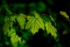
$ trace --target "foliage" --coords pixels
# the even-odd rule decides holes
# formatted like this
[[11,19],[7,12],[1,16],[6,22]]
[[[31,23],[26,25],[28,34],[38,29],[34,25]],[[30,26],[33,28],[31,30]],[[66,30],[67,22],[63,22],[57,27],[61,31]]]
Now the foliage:
[[[58,35],[59,37],[58,30],[60,28],[57,23],[56,20],[57,22],[57,14],[54,13],[54,11],[53,13],[49,7],[48,12],[50,15],[40,15],[42,14],[38,13],[38,10],[40,12],[44,12],[46,9],[46,5],[42,2],[40,1],[37,6],[38,6],[37,11],[36,9],[35,5],[36,7],[35,3],[31,3],[27,6],[29,6],[30,9],[31,7],[29,14],[27,14],[27,15],[23,13],[15,14],[12,12],[11,11],[6,3],[4,3],[2,7],[4,7],[7,13],[6,16],[2,16],[5,18],[1,19],[3,18],[0,18],[0,24],[3,24],[2,28],[3,32],[2,30],[4,36],[2,37],[4,37],[3,40],[5,37],[4,43],[9,46],[10,44],[11,46],[12,47],[30,47],[25,43],[29,40],[31,39],[29,37],[32,35],[33,36],[39,32],[39,29],[41,29],[45,32],[43,33],[46,34],[49,36],[50,33],[52,37],[53,35],[54,40],[58,40],[57,43],[59,40],[59,39]],[[69,16],[65,13],[67,12],[61,11],[60,12],[60,13],[66,20],[70,22]],[[22,8],[26,6],[23,4],[16,4],[14,7],[16,8],[20,6],[21,8],[22,6]],[[66,27],[64,31],[67,31],[68,26],[67,28],[66,23],[65,24],[61,23],[65,26],[63,27]],[[47,1],[51,3],[49,4],[53,4],[51,0],[50,2],[49,0]],[[2,45],[0,41],[0,47],[2,47],[3,43]],[[60,43],[58,47],[61,47]],[[7,37],[9,37],[9,41],[8,38]],[[62,32],[65,33],[67,32]],[[56,47],[55,45],[54,47]],[[33,15],[30,15],[31,14]]]

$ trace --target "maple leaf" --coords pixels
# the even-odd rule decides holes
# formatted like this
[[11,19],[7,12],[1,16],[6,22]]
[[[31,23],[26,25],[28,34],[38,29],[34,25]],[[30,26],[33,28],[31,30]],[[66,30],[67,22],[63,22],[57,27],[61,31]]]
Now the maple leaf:
[[18,46],[18,42],[22,41],[21,40],[20,36],[19,38],[15,33],[11,38],[11,42],[13,46],[13,47],[17,47]]
[[24,29],[24,26],[26,22],[25,15],[24,14],[20,14],[17,16],[17,20],[19,24],[21,29]]
[[53,36],[54,36],[55,39],[57,36],[56,32],[57,32],[56,28],[53,26],[52,26],[51,22],[46,22],[45,25],[47,33],[49,34],[49,33]]
[[31,33],[34,34],[37,32],[38,32],[39,28],[43,29],[44,31],[44,25],[43,20],[39,15],[39,13],[38,15],[35,11],[33,12],[35,16],[36,17],[32,16],[30,17],[26,25],[25,29],[29,29],[30,28],[31,29]]

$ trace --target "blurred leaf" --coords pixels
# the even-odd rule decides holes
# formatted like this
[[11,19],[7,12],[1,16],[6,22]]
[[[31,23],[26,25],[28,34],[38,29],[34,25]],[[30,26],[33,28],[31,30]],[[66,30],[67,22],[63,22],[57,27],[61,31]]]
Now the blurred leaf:
[[23,35],[24,39],[27,40],[29,39],[29,33],[28,32],[24,32]]
[[42,12],[46,10],[46,5],[42,2],[41,1],[38,3],[38,7],[37,8],[39,12]]
[[26,22],[25,15],[24,14],[20,14],[17,16],[17,20],[19,24],[21,29],[24,29],[24,26]]
[[16,35],[13,35],[11,38],[11,42],[13,46],[13,47],[17,47],[18,46],[18,42],[21,42],[21,38]]
[[8,33],[8,36],[13,37],[11,36],[16,35],[16,31],[12,28],[11,29]]
[[44,24],[43,20],[40,16],[39,14],[34,11],[35,19],[40,28],[42,28],[44,31]]
[[27,19],[28,20],[31,18],[28,14]]
[[12,27],[13,23],[13,22],[8,21],[6,22],[5,23],[3,27],[3,30],[5,35],[9,32],[11,27]]
[[36,9],[36,4],[33,2],[29,4],[30,11],[32,11]]
[[37,20],[35,21],[34,22],[31,27],[31,33],[34,34],[37,32],[38,32],[39,28],[39,25],[37,23],[38,21]]
[[60,14],[67,19],[69,19],[69,17],[66,12],[62,11],[60,11]]
[[55,39],[57,36],[57,32],[56,34],[57,30],[54,26],[52,26],[51,22],[46,22],[45,24],[47,33],[49,34],[49,33],[53,36],[54,36]]
[[12,15],[14,16],[10,16],[10,20],[16,22],[15,18],[16,20],[16,15]]
[[5,16],[4,22],[9,22],[9,17]]
[[9,45],[9,42],[7,41],[4,43],[7,45]]
[[28,18],[28,21],[26,25],[25,29],[29,29],[32,24],[33,24],[34,18],[33,16],[32,16]]
[[22,40],[22,44],[25,44],[27,42],[24,40]]
[[6,35],[9,31],[9,24],[5,23],[3,27],[4,34]]

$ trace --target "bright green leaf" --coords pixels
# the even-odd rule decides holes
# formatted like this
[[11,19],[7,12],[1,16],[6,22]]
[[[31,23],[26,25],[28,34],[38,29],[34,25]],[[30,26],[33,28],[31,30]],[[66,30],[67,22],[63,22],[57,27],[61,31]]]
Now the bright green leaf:
[[17,47],[18,46],[18,42],[21,42],[21,38],[16,35],[13,35],[11,38],[11,42],[13,46],[13,47]]
[[20,14],[17,16],[17,20],[19,24],[21,29],[24,29],[24,26],[26,22],[25,15],[24,14]]
[[62,11],[60,11],[60,14],[67,19],[69,19],[69,17],[66,12]]
[[44,30],[44,24],[43,20],[40,16],[39,14],[34,11],[34,14],[37,21],[36,21],[40,27],[41,28]]
[[32,17],[28,18],[28,21],[26,25],[25,29],[29,29],[30,27],[33,23],[34,19],[33,15]]
[[39,28],[43,29],[44,31],[44,24],[43,19],[39,16],[41,15],[37,14],[34,10],[34,13],[35,17],[31,16],[31,19],[30,17],[26,25],[25,29],[29,29],[30,28],[32,34],[36,34],[34,33],[38,32]]
[[57,36],[56,32],[57,32],[56,28],[53,26],[52,26],[51,22],[46,22],[45,25],[47,33],[49,34],[49,33],[53,36],[54,36],[55,39]]
[[17,34],[16,33],[16,32],[12,27],[10,31],[9,29],[8,36],[10,36],[10,37]]
[[39,28],[39,25],[35,22],[38,20],[35,20],[31,27],[31,33],[34,34],[37,32],[38,32]]

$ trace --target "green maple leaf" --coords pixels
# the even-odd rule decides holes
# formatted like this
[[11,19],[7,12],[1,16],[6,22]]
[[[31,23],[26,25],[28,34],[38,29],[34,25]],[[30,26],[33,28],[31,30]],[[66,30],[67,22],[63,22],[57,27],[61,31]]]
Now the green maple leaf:
[[11,36],[16,35],[16,32],[12,27],[10,31],[9,29],[8,36],[13,37]]
[[42,2],[40,1],[38,4],[38,8],[37,6],[38,11],[42,12],[46,10],[46,5]]
[[32,16],[29,18],[27,23],[25,29],[29,29],[30,28],[31,29],[31,33],[34,34],[37,32],[38,32],[39,28],[43,29],[44,31],[44,25],[43,20],[39,15],[39,13],[38,15],[35,11],[33,12],[35,16],[36,17]]
[[57,36],[56,31],[57,33],[57,29],[52,25],[51,21],[52,19],[54,23],[54,19],[52,17],[44,16],[42,17],[45,24],[46,30],[49,35],[49,33],[53,36],[54,36],[55,39]]
[[13,46],[13,47],[17,47],[18,46],[18,42],[21,42],[21,38],[14,34],[11,38],[11,42]]
[[31,27],[31,33],[34,34],[37,32],[38,32],[38,31],[40,27],[37,20],[34,19],[34,22]]
[[55,39],[57,36],[56,31],[57,33],[57,29],[53,26],[52,26],[51,22],[46,22],[45,25],[47,33],[49,34],[49,33],[53,36],[54,36]]
[[10,21],[8,17],[6,17],[4,21],[5,23],[3,27],[3,30],[5,35],[9,32],[11,27],[12,27],[13,23],[13,22]]
[[17,20],[19,24],[21,29],[24,29],[24,26],[26,22],[25,15],[24,14],[20,14],[17,16]]

